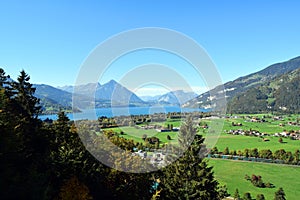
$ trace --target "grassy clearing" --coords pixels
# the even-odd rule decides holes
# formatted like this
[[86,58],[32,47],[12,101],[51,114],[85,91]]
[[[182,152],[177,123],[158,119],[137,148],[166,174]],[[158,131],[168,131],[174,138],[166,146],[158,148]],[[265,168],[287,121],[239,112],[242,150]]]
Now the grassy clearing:
[[184,121],[184,119],[180,120],[182,119],[167,119],[166,121],[162,122],[155,122],[149,123],[153,125],[158,125],[162,126],[167,127],[168,124],[173,125],[173,127],[180,127],[182,122]]
[[[240,150],[242,151],[246,148],[250,149],[257,148],[260,150],[263,149],[269,149],[273,151],[273,152],[280,149],[284,149],[288,151],[294,152],[295,150],[300,148],[300,141],[294,140],[287,138],[283,138],[284,143],[278,143],[278,137],[265,137],[271,141],[264,142],[262,138],[258,137],[250,136],[245,136],[225,134],[224,130],[244,129],[245,130],[257,130],[261,132],[272,133],[281,132],[286,129],[287,130],[295,130],[300,129],[300,127],[287,125],[284,127],[280,127],[279,124],[283,121],[273,121],[269,123],[244,122],[245,120],[237,118],[239,119],[228,119],[224,120],[224,124],[221,135],[216,134],[217,140],[218,138],[216,145],[219,151],[223,151],[227,146],[231,150]],[[138,142],[143,142],[142,137],[144,133],[149,137],[155,136],[155,137],[159,138],[162,143],[171,143],[176,144],[178,132],[158,132],[152,129],[148,130],[139,129],[132,127],[120,127],[110,129],[120,133],[122,130],[125,134],[121,136],[128,139],[132,139]],[[168,124],[173,124],[174,127],[179,127],[182,121],[177,119],[173,120],[168,118],[168,121],[161,123],[150,123],[153,124],[157,124],[165,126]],[[199,133],[205,136],[207,132],[207,129],[199,129]],[[207,123],[209,126],[212,122],[209,120],[201,120],[201,124]],[[237,123],[242,123],[244,126],[232,126],[232,122]],[[296,119],[295,115],[293,118],[287,118],[284,122],[288,121],[292,121]],[[223,120],[218,119],[216,123],[221,124]],[[167,140],[167,135],[171,136],[172,140]],[[215,127],[211,127],[212,129]]]
[[[145,130],[141,129],[138,129],[134,127],[120,127],[118,128],[105,129],[108,130],[112,130],[119,133],[122,131],[124,132],[124,135],[119,135],[127,139],[132,139],[138,142],[143,142],[142,138],[143,134],[146,134],[148,138],[149,137],[157,137],[163,143],[172,143],[176,144],[177,142],[177,136],[178,132],[157,132],[156,130],[152,129]],[[168,140],[167,138],[167,135],[170,135],[171,139],[172,140]]]
[[[288,131],[293,130],[300,130],[300,126],[295,126],[287,125],[288,120],[289,121],[296,121],[295,117],[285,117],[283,121],[279,120],[275,121],[271,119],[267,119],[266,118],[267,122],[260,123],[256,122],[252,122],[246,121],[247,120],[241,118],[233,119],[225,119],[224,121],[224,125],[222,131],[223,132],[226,130],[236,130],[240,129],[247,130],[256,130],[265,133],[271,134],[283,132],[284,130]],[[201,124],[207,123],[208,125],[212,122],[209,120],[201,120]],[[232,126],[232,122],[235,123],[240,123],[243,125],[241,126]],[[284,126],[279,126],[279,124],[287,124]],[[221,120],[217,120],[221,123],[223,121]]]
[[[250,129],[259,131],[259,132],[271,134],[283,132],[285,130],[289,131],[292,130],[300,130],[300,127],[298,126],[285,125],[284,127],[279,126],[280,123],[285,123],[285,124],[289,121],[295,121],[299,116],[293,115],[282,118],[285,120],[282,120],[275,121],[270,118],[265,119],[269,122],[260,123],[256,122],[250,122],[245,120],[241,118],[234,119],[224,119],[224,125],[222,131],[219,136],[217,133],[218,140],[215,146],[218,146],[219,151],[223,151],[227,147],[229,147],[229,150],[243,150],[246,148],[258,148],[259,150],[264,149],[269,149],[273,151],[281,149],[288,151],[294,152],[295,150],[300,148],[300,140],[292,140],[289,138],[283,138],[283,143],[278,142],[279,137],[268,136],[263,138],[267,138],[271,141],[264,142],[262,138],[258,137],[250,136],[234,135],[226,134],[224,131],[241,129],[246,130],[250,130]],[[201,124],[208,124],[208,126],[212,125],[212,120],[201,120]],[[199,132],[201,134],[206,135],[208,131],[207,129],[201,129],[200,127]],[[233,126],[232,122],[236,124],[238,123],[242,123],[242,126]],[[259,115],[254,115],[262,118],[263,114]],[[219,123],[222,123],[222,120],[218,119]],[[209,128],[214,129],[214,127],[212,126]],[[208,137],[214,137],[213,135]]]
[[231,150],[240,150],[242,151],[246,148],[250,149],[257,148],[260,150],[265,149],[269,149],[274,152],[275,151],[281,149],[285,149],[285,151],[290,151],[293,153],[296,149],[300,149],[300,141],[298,140],[292,140],[288,138],[283,138],[284,143],[279,143],[278,141],[279,137],[264,137],[269,139],[271,141],[268,141],[264,142],[262,138],[259,137],[249,136],[231,135],[227,134],[221,134],[219,137],[217,142],[215,146],[220,150],[218,151],[222,151],[227,147]]
[[[245,192],[250,192],[252,197],[255,198],[257,194],[263,193],[266,199],[273,199],[275,191],[277,191],[279,187],[283,187],[286,195],[286,199],[293,200],[299,199],[300,193],[299,187],[300,167],[281,165],[259,163],[245,162],[235,161],[229,160],[209,159],[209,165],[213,166],[213,170],[215,174],[216,179],[221,183],[227,185],[229,193],[233,196],[236,188],[238,188],[239,192],[242,197]],[[251,182],[245,180],[244,177],[246,173],[250,176],[253,174],[257,175],[261,175],[264,182],[270,182],[275,185],[275,188],[258,188],[252,185]]]

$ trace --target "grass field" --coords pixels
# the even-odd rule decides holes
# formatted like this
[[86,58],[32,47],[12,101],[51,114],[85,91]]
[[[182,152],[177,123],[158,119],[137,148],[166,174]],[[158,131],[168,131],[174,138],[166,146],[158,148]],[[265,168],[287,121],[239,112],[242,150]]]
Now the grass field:
[[[250,122],[245,120],[245,119],[240,118],[234,119],[225,119],[217,120],[221,123],[223,120],[224,124],[222,131],[223,130],[222,132],[230,130],[239,130],[237,129],[250,130],[250,129],[259,131],[262,133],[266,133],[271,134],[283,132],[284,130],[288,131],[293,130],[300,130],[300,126],[290,126],[292,125],[279,126],[279,124],[285,124],[289,121],[295,121],[295,118],[287,118],[286,117],[284,121],[279,120],[275,121],[270,119],[265,119],[268,121],[266,122],[261,123],[255,122]],[[232,126],[232,122],[236,123],[240,123],[243,125],[241,126]],[[206,123],[209,124],[212,122],[209,120],[201,120],[202,123]]]
[[232,135],[228,134],[221,134],[219,137],[217,142],[215,146],[217,147],[219,151],[223,151],[227,146],[230,150],[239,150],[243,151],[246,148],[250,149],[257,148],[260,150],[265,149],[269,149],[274,152],[275,151],[281,149],[285,149],[285,151],[290,151],[294,153],[296,149],[300,149],[300,141],[298,140],[292,140],[288,138],[283,138],[283,143],[279,143],[278,141],[279,137],[266,137],[271,141],[268,141],[264,142],[262,138],[258,137],[250,136]]
[[[279,137],[272,137],[266,136],[271,141],[264,142],[262,138],[258,137],[251,136],[231,135],[223,132],[219,135],[214,136],[217,137],[217,142],[215,145],[220,150],[218,151],[223,151],[227,146],[231,150],[240,150],[242,151],[246,148],[251,149],[258,148],[258,150],[265,149],[269,149],[273,152],[280,149],[284,149],[287,151],[295,152],[295,150],[300,148],[300,140],[292,140],[288,138],[283,138],[283,143],[278,142]],[[144,133],[149,137],[155,136],[163,143],[171,143],[176,144],[177,140],[177,136],[178,132],[158,132],[152,129],[147,130],[139,129],[132,127],[119,127],[110,129],[120,133],[122,130],[125,134],[121,136],[127,139],[132,139],[138,142],[143,142],[142,137]],[[254,123],[249,122],[252,126],[248,125],[248,127],[260,126],[262,127],[258,128],[259,132],[263,126],[265,130],[280,130],[283,127],[276,126],[276,129],[272,129],[273,125],[269,125],[264,123]],[[231,126],[232,120],[231,120],[224,123],[223,131],[227,129],[237,128]],[[174,123],[173,126],[178,126],[181,120],[174,120],[167,123]],[[205,137],[207,130],[203,133],[206,130],[201,129],[200,131]],[[171,136],[172,140],[167,140],[167,135]],[[235,120],[235,123],[239,122]],[[213,135],[209,137],[214,137]]]
[[[253,199],[256,198],[256,195],[261,193],[265,195],[266,199],[273,199],[275,191],[277,191],[279,187],[283,187],[288,200],[297,200],[300,196],[300,192],[299,188],[300,184],[298,180],[300,177],[300,167],[284,165],[248,162],[216,159],[209,159],[209,165],[213,166],[216,179],[221,183],[227,185],[229,193],[233,195],[237,187],[242,197],[245,192],[250,192]],[[285,130],[299,130],[300,126],[291,126],[287,125],[283,127],[279,126],[280,123],[287,123],[287,121],[295,121],[299,116],[292,116],[290,117],[285,117],[283,121],[275,121],[269,118],[266,119],[270,122],[261,123],[249,122],[241,118],[233,119],[225,119],[221,135],[215,134],[218,139],[216,145],[221,152],[227,147],[231,150],[240,150],[258,148],[259,150],[264,149],[269,149],[273,151],[281,149],[284,149],[293,153],[296,149],[300,149],[300,141],[287,138],[283,138],[284,143],[278,143],[278,137],[269,136],[265,137],[271,141],[264,142],[262,138],[258,137],[250,136],[232,135],[224,133],[224,130],[244,129],[245,130],[258,130],[258,131],[271,134]],[[148,130],[138,129],[134,127],[120,127],[111,129],[119,133],[122,131],[125,133],[121,137],[134,140],[138,142],[143,142],[142,135],[145,134],[149,137],[155,136],[159,138],[162,143],[177,143],[177,136],[178,132],[158,132],[152,129]],[[251,175],[254,174],[262,176],[263,182],[269,182],[275,185],[275,188],[259,188],[255,187],[248,181],[244,179],[245,174]],[[169,120],[162,123],[155,123],[164,126],[168,124],[173,124],[174,128],[180,126],[181,120]],[[208,130],[200,129],[199,133],[205,136],[207,131]],[[237,123],[242,123],[244,126],[232,126],[232,122]],[[210,120],[202,120],[202,124],[206,122],[209,126],[211,122]],[[167,140],[167,135],[171,136],[172,140]],[[255,115],[260,117],[263,115]],[[220,123],[223,121],[219,119]]]
[[[298,200],[300,196],[300,191],[299,189],[300,185],[299,181],[300,173],[300,167],[281,165],[259,163],[245,162],[228,160],[214,159],[209,159],[209,165],[213,166],[213,170],[215,174],[216,179],[222,184],[226,184],[227,187],[230,194],[233,196],[236,188],[238,188],[241,198],[245,192],[250,192],[252,197],[252,198],[256,198],[256,195],[262,193],[267,200],[274,199],[274,194],[281,186],[284,190],[286,195],[286,199],[291,200]],[[250,176],[253,174],[262,176],[263,182],[269,182],[274,184],[275,188],[258,188],[252,185],[250,181],[246,181],[244,177],[246,173]]]
[[[152,129],[145,130],[141,129],[138,129],[134,127],[121,127],[119,128],[114,128],[108,129],[120,133],[122,130],[124,133],[124,135],[120,135],[120,137],[123,137],[127,139],[132,139],[138,142],[143,142],[142,137],[144,133],[145,135],[146,133],[147,137],[152,137],[154,136],[158,138],[163,143],[177,143],[177,133],[179,132],[157,132],[156,130]],[[171,136],[171,140],[167,140],[167,135],[169,135]]]

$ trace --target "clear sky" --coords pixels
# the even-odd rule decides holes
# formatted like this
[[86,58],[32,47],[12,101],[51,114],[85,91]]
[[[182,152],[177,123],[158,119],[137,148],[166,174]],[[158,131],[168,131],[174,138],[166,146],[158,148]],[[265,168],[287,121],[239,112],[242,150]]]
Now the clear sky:
[[[166,0],[109,0],[81,1],[77,0],[67,1],[11,1],[0,1],[0,66],[15,79],[21,69],[23,69],[30,74],[32,83],[43,83],[55,86],[73,85],[82,64],[92,50],[99,44],[111,36],[130,29],[146,27],[159,27],[171,29],[182,33],[194,39],[205,49],[215,64],[224,83],[244,75],[255,72],[266,67],[271,64],[287,60],[300,55],[300,1],[294,0],[243,0],[205,0],[184,1]],[[155,58],[153,62],[165,62],[181,73],[191,74],[184,63],[175,64],[176,57],[172,62],[165,61],[171,56],[150,51],[145,53],[145,63],[151,62],[151,58]],[[118,81],[129,68],[130,62],[130,55],[112,69],[100,80],[101,84],[113,79]],[[196,77],[191,76],[190,85],[199,91],[204,90],[206,84],[195,81]],[[143,56],[137,54],[139,61],[135,65],[143,63]],[[151,91],[151,86],[148,90],[139,91],[140,95],[150,94],[145,91]],[[124,70],[120,70],[120,65],[124,66]]]

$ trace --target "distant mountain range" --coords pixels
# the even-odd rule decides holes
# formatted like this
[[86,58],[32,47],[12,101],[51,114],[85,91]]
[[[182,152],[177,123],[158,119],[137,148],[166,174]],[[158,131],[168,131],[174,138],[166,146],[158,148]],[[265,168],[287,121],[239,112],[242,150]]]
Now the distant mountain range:
[[77,112],[81,110],[78,108],[72,108],[72,93],[64,91],[48,85],[42,84],[32,84],[34,85],[32,86],[36,88],[35,96],[40,99],[40,101],[43,111],[44,114],[49,114],[56,113],[61,109],[65,110],[69,112]]
[[[161,105],[180,105],[187,107],[212,108],[212,99],[217,98],[209,94],[214,94],[225,93],[228,104],[227,108],[227,112],[232,113],[244,113],[275,112],[296,112],[300,113],[300,56],[285,62],[274,64],[262,70],[226,83],[225,82],[224,87],[218,86],[212,90],[199,95],[192,92],[188,92],[180,90],[166,93],[166,94],[154,96],[143,96],[139,97],[128,89],[117,82],[112,80],[102,85],[99,83],[92,83],[76,86],[66,86],[57,88],[43,84],[35,84],[36,90],[35,95],[40,98],[45,111],[55,112],[61,107],[72,110],[72,96],[75,94],[80,103],[75,110],[90,108],[94,105],[98,107],[123,106],[149,106],[158,104]],[[92,95],[96,96],[94,100],[87,97]]]
[[141,99],[143,99],[143,100],[153,104],[162,104],[181,105],[186,102],[198,96],[199,95],[193,92],[188,92],[181,90],[175,90],[177,91],[172,91],[162,95],[150,96],[142,96]]
[[[99,83],[92,83],[76,86],[65,86],[56,88],[52,86],[43,84],[33,84],[36,89],[35,96],[41,99],[41,103],[44,109],[44,113],[53,113],[58,112],[60,108],[67,110],[72,110],[72,98],[74,94],[76,97],[80,102],[76,109],[77,111],[81,109],[91,108],[94,104],[96,108],[97,107],[124,106],[147,106],[159,104],[162,105],[179,105],[197,96],[197,94],[192,92],[186,92],[182,90],[175,91],[153,97],[146,97],[142,99],[132,92],[125,87],[113,80],[109,81],[109,82],[102,85]],[[90,96],[95,96],[95,99],[91,100]]]
[[215,93],[226,92],[226,98],[228,102],[228,112],[237,113],[250,113],[261,112],[278,111],[295,112],[300,106],[300,92],[298,89],[299,85],[298,78],[299,80],[300,57],[296,57],[288,61],[280,63],[274,64],[258,72],[245,76],[239,78],[233,81],[228,82],[224,84],[225,92],[221,89],[222,87],[218,86],[212,90],[204,93],[187,102],[182,106],[187,107],[196,107],[205,108],[212,107],[211,100],[210,92]]
[[142,100],[135,94],[129,90],[125,87],[113,80],[110,81],[102,85],[99,83],[91,83],[83,85],[76,86],[76,88],[73,86],[68,86],[60,87],[59,89],[69,92],[78,94],[84,96],[93,96],[94,94],[96,102],[101,103],[105,102],[107,103],[111,103],[115,105],[142,105],[146,103]]

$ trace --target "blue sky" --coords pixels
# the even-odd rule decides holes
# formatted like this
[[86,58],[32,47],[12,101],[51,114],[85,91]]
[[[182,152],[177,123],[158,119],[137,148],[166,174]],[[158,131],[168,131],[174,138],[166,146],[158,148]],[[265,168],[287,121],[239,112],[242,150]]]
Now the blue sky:
[[[136,28],[149,27],[159,27],[171,29],[182,33],[192,38],[205,49],[215,64],[223,81],[223,83],[259,70],[271,64],[287,60],[300,55],[300,28],[299,24],[300,18],[299,10],[300,2],[296,0],[264,0],[240,1],[236,0],[218,1],[214,0],[200,1],[149,0],[123,1],[119,0],[99,1],[16,1],[0,1],[0,66],[15,79],[22,68],[30,74],[32,83],[43,83],[55,86],[72,85],[75,81],[81,65],[93,49],[108,38],[121,32]],[[205,90],[205,81],[200,81],[188,70],[189,66],[173,57],[159,52],[148,51],[143,54],[137,53],[135,56],[121,59],[114,65],[100,81],[101,84],[111,79],[119,80],[133,65],[151,62],[162,62],[168,64],[176,70],[190,78],[189,84],[198,91]],[[148,89],[138,91],[139,95],[155,94],[149,85]],[[137,58],[138,62],[131,62]]]

